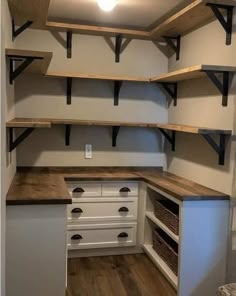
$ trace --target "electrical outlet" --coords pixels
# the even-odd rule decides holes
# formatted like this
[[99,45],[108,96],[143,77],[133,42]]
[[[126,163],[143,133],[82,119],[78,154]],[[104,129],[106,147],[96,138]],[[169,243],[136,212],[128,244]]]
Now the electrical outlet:
[[92,145],[90,144],[86,144],[85,147],[85,159],[92,159]]

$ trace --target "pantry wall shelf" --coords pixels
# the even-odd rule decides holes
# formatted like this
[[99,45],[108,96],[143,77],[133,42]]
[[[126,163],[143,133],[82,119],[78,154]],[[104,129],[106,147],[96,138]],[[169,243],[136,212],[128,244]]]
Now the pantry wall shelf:
[[52,52],[35,51],[31,50],[12,49],[6,48],[5,53],[10,62],[9,77],[9,81],[11,85],[15,79],[23,72],[27,72],[39,74],[46,74],[47,71],[52,58]]
[[[209,65],[198,65],[194,66],[175,71],[155,77],[151,78],[151,82],[155,82],[161,85],[166,89],[165,85],[171,85],[175,86],[175,90],[171,96],[175,101],[175,105],[177,102],[177,86],[178,82],[193,79],[199,78],[207,76],[217,88],[222,95],[222,106],[227,106],[228,102],[228,97],[230,86],[230,79],[232,75],[236,72],[236,67],[227,66]],[[170,92],[169,90],[169,94],[171,94]]]
[[121,87],[124,81],[125,82],[132,82],[147,83],[151,82],[149,78],[142,77],[122,76],[107,75],[89,74],[65,72],[49,72],[45,75],[48,77],[65,78],[66,78],[67,85],[66,90],[67,88],[67,104],[69,105],[71,104],[72,92],[72,83],[73,79],[83,79],[98,80],[109,81],[113,81],[114,85],[113,87],[114,91],[113,93],[114,101],[114,106],[118,106],[119,104],[119,99]]
[[[217,154],[219,158],[219,164],[224,166],[224,161],[226,145],[226,138],[232,135],[232,131],[230,130],[215,129],[202,127],[189,126],[176,124],[148,123],[135,122],[109,121],[80,120],[74,119],[47,119],[39,118],[41,119],[29,118],[17,118],[7,122],[6,125],[10,133],[13,131],[12,128],[42,128],[44,127],[49,128],[54,125],[61,125],[65,126],[65,143],[68,147],[70,144],[71,131],[72,125],[83,126],[107,126],[112,128],[112,146],[116,147],[117,138],[121,127],[137,127],[157,129],[160,131],[171,145],[173,151],[175,151],[176,141],[176,132],[181,132],[186,133],[197,134],[201,135],[214,150]],[[213,136],[219,136],[220,140],[219,144],[214,140]]]

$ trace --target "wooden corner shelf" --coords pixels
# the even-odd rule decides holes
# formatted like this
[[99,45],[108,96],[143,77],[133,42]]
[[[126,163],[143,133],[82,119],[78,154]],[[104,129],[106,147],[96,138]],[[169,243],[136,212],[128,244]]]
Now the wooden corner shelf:
[[[71,58],[72,46],[72,34],[75,33],[104,36],[112,36],[116,38],[115,43],[115,61],[119,63],[123,38],[149,40],[159,41],[164,39],[171,48],[176,52],[177,60],[179,59],[180,53],[181,35],[185,34],[198,27],[208,22],[215,17],[219,22],[226,33],[226,45],[231,44],[233,21],[233,9],[236,5],[235,1],[231,0],[195,0],[190,4],[176,12],[161,23],[151,29],[145,28],[138,30],[126,28],[105,27],[101,25],[94,25],[76,24],[61,22],[57,22],[49,20],[49,8],[50,0],[33,0],[29,1],[25,0],[20,1],[12,0],[8,0],[10,10],[13,21],[12,24],[13,39],[29,27],[40,29],[46,29],[67,32],[67,58]],[[15,25],[21,26],[15,30]]]
[[207,71],[220,72],[218,73],[225,72],[236,72],[236,66],[234,67],[228,66],[208,65],[198,65],[190,67],[189,67],[179,70],[160,75],[155,77],[151,78],[151,82],[178,82],[191,79],[200,78],[205,76]]
[[[175,71],[164,74],[151,78],[151,82],[155,82],[163,86],[163,87],[172,98],[176,107],[177,103],[177,96],[178,82],[186,80],[194,79],[204,77],[208,77],[216,87],[222,95],[222,106],[228,106],[228,97],[230,86],[230,75],[236,72],[236,67],[227,66],[209,65],[198,65],[194,66]],[[224,78],[220,79],[219,75],[222,75]]]
[[160,128],[167,130],[182,132],[187,133],[198,134],[202,135],[211,134],[220,134],[231,135],[232,133],[232,131],[230,130],[216,129],[200,127],[190,126],[186,125],[172,124],[157,124],[157,127]]
[[[74,119],[47,119],[39,118],[41,119],[31,118],[16,118],[11,120],[6,123],[6,127],[9,128],[11,142],[16,142],[14,148],[20,143],[36,128],[49,128],[54,125],[65,125],[65,139],[66,147],[70,145],[71,125],[86,126],[105,126],[112,127],[112,147],[116,147],[117,138],[121,127],[131,127],[154,128],[158,128],[161,133],[163,134],[166,139],[171,145],[173,151],[175,151],[176,139],[176,132],[182,132],[187,133],[198,134],[202,136],[208,143],[212,147],[219,157],[219,164],[224,166],[224,162],[227,136],[231,136],[232,132],[231,130],[215,129],[202,127],[198,127],[174,124],[147,123],[137,122],[109,121],[80,120]],[[26,128],[26,137],[24,134],[20,140],[21,141],[13,140],[13,128]],[[212,136],[219,136],[220,140],[219,145]],[[168,133],[169,130],[172,133]]]
[[213,19],[214,19],[214,14],[210,8],[206,5],[209,3],[220,5],[236,6],[235,1],[231,0],[196,0],[173,15],[154,28],[150,33],[151,39],[158,39],[165,35],[170,36],[174,36],[183,35],[189,32],[203,24],[205,24]]
[[[225,159],[225,153],[227,142],[227,137],[231,136],[232,135],[232,131],[230,130],[216,129],[200,127],[188,126],[184,125],[172,124],[157,124],[157,126],[166,139],[171,145],[172,147],[172,151],[175,151],[176,139],[176,132],[182,132],[187,133],[198,134],[202,136],[217,154],[219,159],[219,165],[224,165]],[[218,144],[213,136],[219,136],[219,142]],[[169,134],[168,131],[172,131]]]

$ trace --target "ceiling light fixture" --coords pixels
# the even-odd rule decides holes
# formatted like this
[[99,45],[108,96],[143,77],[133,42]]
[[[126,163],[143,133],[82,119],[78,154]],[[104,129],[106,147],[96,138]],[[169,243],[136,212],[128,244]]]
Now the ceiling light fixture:
[[103,10],[107,12],[112,11],[115,7],[117,3],[117,0],[97,0],[98,6]]

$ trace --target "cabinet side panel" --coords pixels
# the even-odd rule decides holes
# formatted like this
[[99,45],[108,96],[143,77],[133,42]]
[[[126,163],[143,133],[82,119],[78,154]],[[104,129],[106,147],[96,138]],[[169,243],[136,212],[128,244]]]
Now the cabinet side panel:
[[30,296],[50,296],[54,295],[61,296],[65,296],[66,274],[66,205],[40,206],[7,206],[6,227],[6,295],[11,296],[19,295]]
[[194,296],[205,295],[212,296],[216,294],[216,291],[219,286],[225,283],[226,267],[229,226],[230,208],[229,201],[189,201],[183,203],[181,210],[181,239],[179,265],[179,292],[178,296]]

